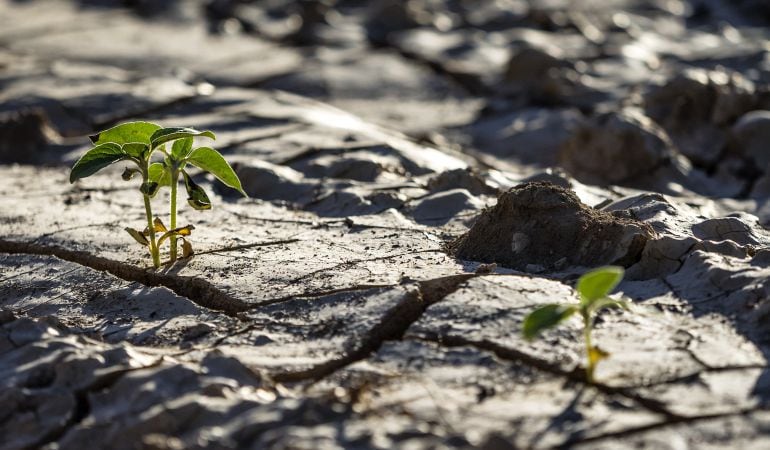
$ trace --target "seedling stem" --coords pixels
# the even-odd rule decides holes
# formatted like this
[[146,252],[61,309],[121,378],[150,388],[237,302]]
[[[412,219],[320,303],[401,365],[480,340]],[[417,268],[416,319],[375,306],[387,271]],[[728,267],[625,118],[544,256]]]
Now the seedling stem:
[[[146,194],[142,194],[143,196],[147,220],[150,240],[150,244],[149,246],[153,261],[153,264],[156,269],[160,267],[160,259],[159,250],[156,239],[155,230],[153,222],[153,218],[150,197]],[[145,180],[146,182],[146,175]]]
[[[177,188],[179,172],[173,169],[171,177],[172,182],[171,185],[170,214],[170,229],[176,229],[177,209]],[[177,260],[177,236],[173,234],[170,238],[170,261],[173,262]]]
[[542,331],[556,326],[574,314],[579,312],[583,322],[583,333],[586,356],[586,380],[589,384],[594,382],[594,372],[598,363],[609,356],[607,352],[592,344],[592,330],[594,323],[594,316],[604,308],[618,308],[629,309],[628,302],[608,296],[623,278],[623,268],[615,266],[607,266],[589,272],[580,277],[576,286],[580,299],[579,304],[562,304],[554,303],[544,305],[530,313],[524,320],[522,331],[525,338],[529,340],[536,338]]

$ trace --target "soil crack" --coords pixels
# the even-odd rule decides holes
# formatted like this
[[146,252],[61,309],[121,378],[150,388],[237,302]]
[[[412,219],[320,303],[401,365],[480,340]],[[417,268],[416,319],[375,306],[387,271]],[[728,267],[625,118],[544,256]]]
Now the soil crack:
[[157,358],[157,360],[151,364],[138,367],[129,367],[108,373],[101,377],[96,379],[94,383],[72,392],[75,400],[75,409],[73,413],[66,422],[56,429],[45,435],[31,448],[42,448],[57,441],[66,435],[68,431],[75,427],[85,419],[91,413],[91,406],[87,394],[110,388],[114,385],[127,374],[131,372],[148,369],[159,366],[163,362],[163,358]]
[[148,271],[129,264],[93,255],[86,252],[69,250],[61,247],[11,241],[0,239],[0,253],[17,254],[27,254],[52,256],[97,270],[107,272],[117,277],[127,281],[137,282],[149,287],[165,287],[203,307],[222,312],[232,317],[249,308],[246,303],[223,292],[206,280],[196,277],[170,275]]
[[473,278],[477,274],[459,274],[418,282],[414,289],[410,290],[399,303],[388,311],[379,323],[370,330],[367,336],[359,346],[344,356],[300,371],[279,373],[274,375],[274,379],[279,382],[293,382],[311,379],[317,381],[343,368],[366,358],[378,350],[384,342],[402,340],[405,333],[412,325],[420,319],[429,306],[440,301],[461,287],[468,279]]
[[667,420],[645,425],[607,433],[585,438],[580,438],[566,441],[557,448],[572,448],[576,445],[590,443],[610,439],[617,439],[626,438],[638,434],[659,429],[678,424],[692,424],[697,422],[717,419],[744,416],[763,409],[760,407],[755,407],[732,412],[693,416],[676,416],[668,418]]
[[380,322],[373,327],[359,345],[343,356],[303,370],[279,373],[272,375],[277,382],[294,382],[308,380],[317,381],[351,364],[364,359],[372,353],[377,351],[384,342],[389,340],[398,339],[405,333],[407,328],[420,317],[425,309],[424,302],[418,289],[414,289],[406,293],[403,299],[386,313]]
[[[456,347],[467,346],[493,353],[500,359],[521,363],[552,374],[564,377],[570,380],[581,383],[588,384],[583,370],[579,368],[571,371],[566,371],[557,365],[530,355],[518,350],[500,345],[486,340],[482,341],[475,341],[456,336],[423,336],[415,339],[439,344],[448,347]],[[603,393],[619,395],[631,400],[650,411],[664,416],[669,420],[681,420],[686,418],[668,410],[661,402],[644,397],[626,388],[613,387],[599,383],[589,383],[595,388]]]

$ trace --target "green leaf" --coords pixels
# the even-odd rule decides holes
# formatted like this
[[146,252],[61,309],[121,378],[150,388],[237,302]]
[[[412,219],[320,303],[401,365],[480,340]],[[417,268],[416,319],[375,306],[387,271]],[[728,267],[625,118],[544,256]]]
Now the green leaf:
[[184,171],[182,171],[188,196],[188,204],[196,210],[206,210],[211,209],[212,206],[209,198],[203,189],[193,181],[189,175]]
[[167,142],[182,138],[200,136],[204,136],[215,140],[215,135],[210,131],[200,131],[193,128],[179,127],[174,127],[170,128],[163,128],[155,131],[150,138],[151,144],[153,148]]
[[118,145],[113,143],[107,143],[96,146],[85,153],[73,166],[70,175],[70,182],[72,183],[78,179],[87,177],[112,164],[128,157]]
[[128,155],[139,160],[144,160],[149,154],[149,147],[147,144],[136,142],[130,142],[122,145],[123,151]]
[[124,229],[140,244],[145,246],[149,246],[150,244],[149,242],[143,234],[136,230],[128,227]]
[[213,175],[223,183],[241,193],[242,195],[247,196],[247,194],[243,191],[241,183],[236,173],[219,152],[209,147],[199,147],[192,151],[187,159],[187,162]]
[[624,270],[622,267],[614,266],[605,266],[591,271],[581,276],[577,283],[577,290],[581,297],[581,303],[585,305],[589,305],[596,301],[605,297],[611,293],[623,278]]
[[134,143],[139,143],[150,144],[150,138],[154,132],[162,128],[158,125],[150,122],[138,121],[124,123],[111,128],[89,137],[94,144],[101,144],[111,142],[119,144]]
[[522,331],[524,337],[529,340],[533,339],[539,335],[542,331],[557,325],[569,317],[577,311],[577,307],[557,304],[550,304],[539,308],[528,315],[524,320]]
[[148,181],[157,183],[159,187],[165,187],[170,186],[172,182],[171,178],[170,169],[163,163],[157,162],[150,165],[148,171]]
[[193,141],[193,137],[189,137],[185,138],[179,139],[173,142],[171,155],[175,160],[180,161],[187,157],[192,149]]

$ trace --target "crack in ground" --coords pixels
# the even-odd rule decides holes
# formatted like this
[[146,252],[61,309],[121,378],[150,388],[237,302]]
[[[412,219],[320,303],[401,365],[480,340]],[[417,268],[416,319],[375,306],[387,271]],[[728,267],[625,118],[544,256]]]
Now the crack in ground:
[[691,424],[703,421],[725,418],[744,416],[763,409],[761,406],[730,412],[695,416],[683,416],[671,417],[668,420],[626,429],[583,438],[569,439],[556,448],[572,448],[576,445],[585,444],[610,439],[626,438],[634,435],[667,427],[679,424]]
[[75,400],[75,406],[73,414],[60,427],[41,437],[39,441],[28,448],[43,448],[58,441],[85,419],[91,413],[91,406],[87,396],[91,393],[110,388],[123,378],[127,373],[160,366],[163,362],[163,358],[158,358],[151,364],[140,367],[128,367],[110,372],[101,377],[96,379],[93,383],[80,389],[73,391],[72,394]]
[[461,274],[448,276],[416,283],[415,288],[407,293],[401,301],[387,312],[380,321],[372,328],[359,346],[342,357],[328,361],[300,371],[286,372],[274,374],[273,378],[278,382],[294,382],[310,380],[314,383],[356,362],[363,360],[379,350],[383,343],[387,341],[397,341],[402,340],[405,333],[412,325],[420,319],[429,306],[439,301],[459,289],[461,285],[476,274]]
[[633,401],[651,412],[663,415],[669,420],[681,420],[686,418],[668,410],[662,402],[644,397],[626,388],[608,386],[600,383],[589,383],[586,379],[584,370],[578,367],[571,371],[564,370],[556,364],[537,358],[519,350],[503,346],[487,340],[475,341],[456,336],[448,336],[428,335],[430,336],[416,337],[411,339],[435,343],[448,347],[456,347],[467,346],[489,352],[504,360],[521,363],[552,374],[567,378],[572,381],[589,385],[606,394],[620,395]]
[[253,310],[279,303],[300,299],[310,299],[343,293],[385,288],[393,288],[399,285],[397,284],[365,284],[359,285],[322,291],[317,291],[305,292],[266,300],[253,304],[249,308],[249,310]]
[[[277,382],[296,382],[310,380],[312,384],[325,378],[341,369],[366,358],[377,351],[387,341],[401,341],[409,328],[415,323],[421,319],[427,308],[441,301],[464,286],[468,280],[491,274],[464,273],[414,282],[415,290],[406,294],[403,300],[386,313],[379,323],[372,327],[360,346],[339,358],[328,361],[299,371],[278,373],[272,376]],[[291,296],[273,300],[271,304],[289,300],[299,296]],[[661,409],[659,404],[653,405],[651,400],[642,399],[638,402],[645,401],[650,404],[650,409],[654,408]],[[360,285],[353,288],[343,289],[339,291],[366,289]],[[509,274],[495,274],[503,277]],[[246,328],[237,332],[246,332]],[[578,372],[577,377],[581,376],[582,372]],[[632,393],[625,396],[632,398]],[[666,411],[662,414],[672,414]],[[263,303],[258,306],[267,306]],[[392,287],[397,285],[391,285],[386,287]]]
[[341,357],[301,370],[277,373],[272,375],[273,379],[278,382],[296,382],[308,380],[317,381],[328,376],[342,368],[366,358],[371,354],[377,351],[385,341],[400,338],[414,321],[418,320],[425,308],[419,290],[417,289],[406,293],[403,299],[388,311],[380,321],[370,329],[359,345]]
[[206,280],[196,277],[172,275],[148,271],[129,264],[93,255],[86,252],[69,250],[61,247],[9,241],[0,238],[0,253],[41,255],[52,256],[97,270],[109,273],[126,281],[137,282],[149,287],[165,287],[199,305],[206,308],[222,312],[230,316],[236,317],[238,313],[248,309],[248,304],[225,293]]
[[744,365],[737,365],[714,367],[706,367],[700,370],[687,374],[671,378],[665,379],[629,386],[629,388],[638,389],[651,388],[670,384],[685,383],[693,383],[697,382],[699,377],[704,374],[731,372],[738,372],[748,370],[770,370],[770,366],[762,364],[748,364]]

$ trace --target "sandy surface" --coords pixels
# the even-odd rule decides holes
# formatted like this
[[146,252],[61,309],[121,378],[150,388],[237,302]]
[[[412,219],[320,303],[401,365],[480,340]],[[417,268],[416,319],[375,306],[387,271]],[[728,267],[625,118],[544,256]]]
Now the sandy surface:
[[[770,333],[770,170],[770,10],[763,1],[422,1],[18,1],[0,0],[0,282],[0,449],[55,448],[177,449],[514,448],[770,448]],[[141,198],[134,183],[121,180],[121,164],[70,185],[68,168],[88,146],[87,135],[131,118],[213,130],[217,147],[232,161],[250,198],[240,198],[202,173],[194,178],[211,192],[214,208],[201,213],[183,205],[178,221],[193,224],[196,255],[153,271],[147,252],[122,230],[145,223]],[[598,319],[594,338],[612,355],[598,367],[596,384],[585,383],[580,323],[576,319],[530,343],[519,334],[524,315],[545,302],[575,302],[574,282],[582,272],[607,263],[627,267],[620,291],[635,303],[632,312],[607,311]],[[165,191],[155,201],[155,212],[167,222]]]

